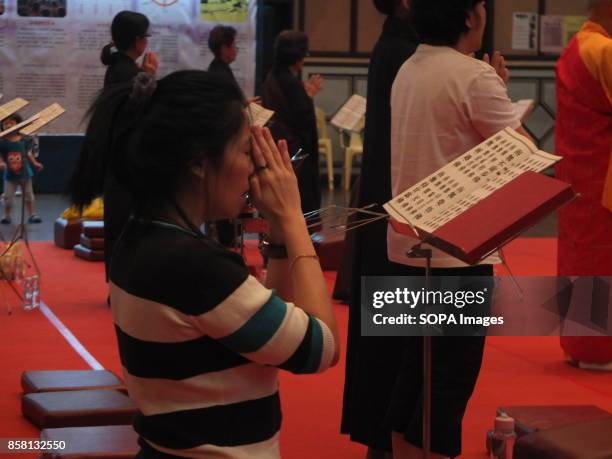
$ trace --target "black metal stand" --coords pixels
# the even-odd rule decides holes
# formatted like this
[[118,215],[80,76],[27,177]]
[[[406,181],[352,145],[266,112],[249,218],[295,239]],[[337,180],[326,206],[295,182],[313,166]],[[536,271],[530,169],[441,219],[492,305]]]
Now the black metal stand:
[[[19,183],[22,192],[21,213],[20,221],[16,228],[13,236],[6,249],[0,255],[0,257],[5,256],[20,239],[23,239],[27,252],[30,256],[35,273],[40,279],[40,271],[30,247],[29,242],[27,228],[25,221],[25,217],[26,211],[25,207],[26,201],[26,181],[21,180]],[[9,286],[23,303],[25,296],[20,293],[13,283],[9,273],[5,273],[0,263],[0,273]],[[12,315],[12,308],[8,304],[8,314]]]
[[[432,372],[432,336],[423,336],[423,409],[422,446],[424,459],[429,459],[431,450],[431,402]],[[431,279],[431,266],[432,250],[424,248],[420,242],[412,248],[407,254],[408,257],[414,259],[426,259],[425,280],[425,291],[429,291]]]

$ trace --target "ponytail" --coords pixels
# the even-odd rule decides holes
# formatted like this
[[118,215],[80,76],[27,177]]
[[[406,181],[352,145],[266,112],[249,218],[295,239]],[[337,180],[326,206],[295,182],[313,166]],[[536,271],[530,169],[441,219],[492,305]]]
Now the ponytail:
[[244,110],[245,103],[241,90],[222,77],[202,71],[185,70],[172,73],[156,82],[149,74],[140,74],[131,82],[111,86],[101,92],[87,113],[89,121],[79,159],[70,184],[70,196],[72,203],[78,207],[86,206],[94,198],[103,194],[105,181],[109,173],[128,190],[140,207],[171,198],[186,168],[195,161],[207,160],[213,168],[219,165],[228,144],[240,131],[246,121]]
[[114,85],[101,91],[85,116],[89,121],[77,164],[73,172],[69,187],[69,194],[72,203],[79,208],[85,207],[94,199],[102,195],[110,163],[112,148],[116,134],[114,126],[119,126],[118,118],[122,108],[128,99],[131,92],[132,82]]
[[111,42],[103,47],[101,52],[100,59],[102,63],[106,66],[108,66],[112,64],[113,60],[113,54],[112,49],[115,45]]

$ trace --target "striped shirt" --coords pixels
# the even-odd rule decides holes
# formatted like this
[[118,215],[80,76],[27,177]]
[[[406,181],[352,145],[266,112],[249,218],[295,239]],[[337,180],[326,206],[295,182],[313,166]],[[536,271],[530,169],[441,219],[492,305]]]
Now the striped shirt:
[[297,373],[317,373],[331,366],[335,347],[333,335],[324,323],[291,304],[284,301],[249,275],[242,259],[211,240],[166,223],[135,220],[129,226],[116,249],[110,273],[111,302],[123,371],[130,396],[140,409],[134,424],[144,450],[166,453],[170,457],[279,458],[278,436],[281,423],[281,413],[278,389],[278,368]]

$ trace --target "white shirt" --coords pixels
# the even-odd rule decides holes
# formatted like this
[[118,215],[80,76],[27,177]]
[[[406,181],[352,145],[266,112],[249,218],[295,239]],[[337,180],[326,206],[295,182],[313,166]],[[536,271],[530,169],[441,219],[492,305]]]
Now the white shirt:
[[[505,84],[490,65],[465,55],[449,47],[421,44],[415,54],[402,65],[393,84],[391,99],[392,122],[391,137],[391,162],[392,196],[396,196],[408,188],[506,127],[516,129],[521,126],[520,120],[508,96]],[[406,253],[419,241],[395,232],[389,224],[387,238],[389,259],[394,262],[416,266],[425,266],[425,260],[407,258]],[[433,248],[432,267],[462,267],[467,265],[448,254]],[[499,257],[495,254],[482,262],[488,264],[500,263]]]

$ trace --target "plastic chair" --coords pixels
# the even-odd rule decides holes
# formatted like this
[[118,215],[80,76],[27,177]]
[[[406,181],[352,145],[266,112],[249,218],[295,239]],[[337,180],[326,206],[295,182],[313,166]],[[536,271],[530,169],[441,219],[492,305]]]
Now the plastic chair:
[[[353,158],[357,155],[363,155],[363,143],[361,131],[357,132],[352,131],[349,133],[345,132],[341,133],[341,142],[344,149],[345,156],[344,161],[344,189],[349,191],[351,178]],[[349,134],[349,142],[347,147],[345,144],[345,135]],[[359,130],[363,129],[365,120],[362,120],[359,125]]]
[[328,132],[325,112],[321,108],[315,107],[317,125],[319,154],[324,155],[326,159],[328,180],[328,186],[329,190],[334,190],[333,164],[333,153],[332,142]]

